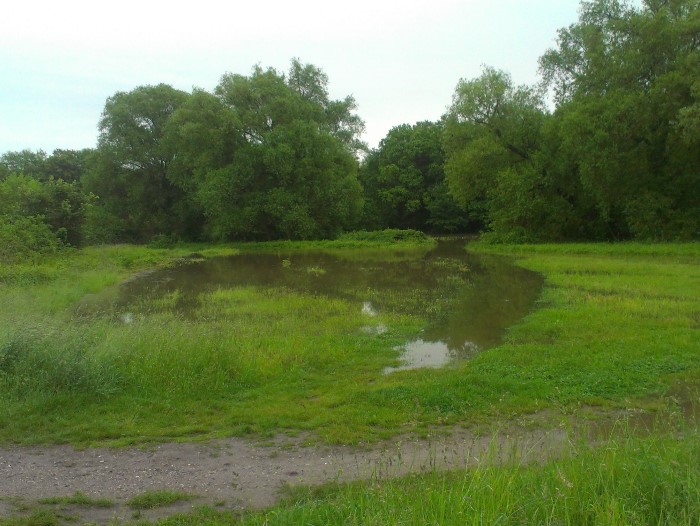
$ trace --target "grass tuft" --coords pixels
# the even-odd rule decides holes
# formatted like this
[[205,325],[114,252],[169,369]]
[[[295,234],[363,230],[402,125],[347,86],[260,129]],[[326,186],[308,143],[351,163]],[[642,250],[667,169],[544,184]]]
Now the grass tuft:
[[60,505],[64,506],[69,505],[75,505],[89,507],[94,507],[107,508],[112,507],[116,504],[112,500],[103,498],[96,498],[90,497],[79,491],[70,496],[59,496],[42,499],[38,501],[41,504]]
[[434,471],[400,478],[340,484],[334,483],[314,488],[295,488],[287,500],[268,510],[253,512],[239,518],[228,513],[205,508],[159,522],[160,526],[206,524],[210,525],[267,526],[294,524],[317,524],[359,526],[369,524],[390,524],[413,525],[438,524],[442,526],[489,525],[517,526],[522,524],[592,526],[602,524],[615,526],[642,525],[694,526],[700,522],[700,437],[697,428],[673,434],[658,430],[655,436],[639,437],[627,431],[595,446],[575,442],[563,458],[528,464],[521,462],[518,454],[504,463],[495,450],[476,466],[459,471],[445,472]]
[[145,510],[168,506],[180,502],[189,501],[197,497],[188,493],[166,490],[155,490],[153,491],[148,491],[133,497],[127,501],[127,505],[134,510]]

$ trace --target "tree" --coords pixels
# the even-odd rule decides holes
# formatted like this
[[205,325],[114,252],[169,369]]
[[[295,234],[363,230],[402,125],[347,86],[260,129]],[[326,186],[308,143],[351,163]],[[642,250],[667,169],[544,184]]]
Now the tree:
[[89,197],[83,193],[77,184],[53,179],[43,182],[23,174],[12,174],[0,182],[0,215],[5,222],[16,224],[31,224],[35,226],[41,223],[46,226],[40,228],[41,232],[48,229],[54,237],[54,241],[78,247],[81,243],[81,227]]
[[86,162],[94,150],[89,149],[77,150],[68,150],[56,149],[49,157],[42,149],[35,152],[28,150],[7,152],[0,157],[0,181],[11,174],[24,174],[40,181],[59,180],[70,182],[79,181],[86,169]]
[[11,174],[24,174],[28,176],[35,177],[42,173],[47,157],[46,153],[40,149],[36,152],[26,149],[24,150],[7,152],[0,157],[0,181]]
[[356,221],[361,204],[361,189],[357,180],[357,162],[353,154],[362,126],[350,97],[342,101],[330,101],[327,90],[327,78],[320,69],[293,60],[289,77],[273,69],[254,68],[251,75],[225,74],[213,95],[197,93],[174,114],[167,128],[166,146],[176,153],[168,171],[170,180],[193,195],[206,217],[206,234],[213,239],[248,239],[313,238],[333,236]]
[[91,149],[73,150],[56,149],[45,161],[41,170],[41,178],[44,180],[54,179],[55,180],[62,180],[68,183],[80,181],[87,168],[90,156],[95,152]]
[[392,128],[376,149],[368,154],[364,161],[361,172],[361,179],[365,192],[365,228],[404,228],[442,232],[466,231],[470,225],[465,211],[459,208],[447,190],[444,172],[444,154],[441,142],[442,125],[438,123],[422,122],[415,125],[402,125]]
[[542,216],[548,212],[540,206],[534,213],[532,199],[524,200],[519,196],[534,195],[544,186],[540,152],[543,141],[543,128],[547,118],[541,92],[525,86],[516,87],[507,73],[486,67],[478,79],[459,81],[446,121],[443,139],[446,153],[445,174],[450,191],[462,206],[472,211],[484,225],[496,230],[500,237],[506,235],[511,239],[531,239],[540,237],[536,226],[546,222]]
[[466,206],[473,202],[480,203],[486,200],[486,194],[498,172],[509,167],[528,162],[533,152],[539,145],[542,124],[545,117],[541,95],[529,87],[514,87],[508,73],[486,67],[480,78],[468,81],[462,80],[458,83],[446,121],[444,141],[447,158],[445,169],[450,190]]
[[167,178],[168,169],[175,155],[161,142],[169,117],[188,99],[189,95],[164,84],[155,86],[141,86],[127,93],[119,92],[107,100],[99,125],[100,133],[96,158],[85,181],[86,188],[99,196],[99,206],[105,209],[100,218],[109,217],[122,226],[121,240],[136,241],[145,241],[158,234],[190,235],[197,227],[184,200],[184,192]]
[[700,79],[700,3],[696,0],[646,0],[640,8],[619,0],[596,0],[583,3],[578,23],[560,31],[557,48],[547,52],[541,59],[541,70],[559,105],[556,116],[561,122],[561,138],[566,156],[576,159],[576,169],[583,187],[592,197],[610,238],[634,237],[666,239],[698,237],[700,230],[700,152],[694,131],[697,97],[693,87]]

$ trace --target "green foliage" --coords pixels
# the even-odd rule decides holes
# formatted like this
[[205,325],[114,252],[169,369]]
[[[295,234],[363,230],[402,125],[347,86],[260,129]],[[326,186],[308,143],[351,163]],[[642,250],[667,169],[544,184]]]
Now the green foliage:
[[553,90],[557,107],[553,115],[543,112],[542,93],[527,87],[514,88],[508,74],[487,68],[479,78],[458,83],[446,122],[444,140],[446,155],[445,171],[451,193],[466,208],[479,211],[493,241],[550,241],[585,239],[694,239],[700,235],[700,154],[697,116],[699,56],[697,46],[697,0],[679,0],[672,2],[646,2],[639,7],[621,0],[597,0],[582,3],[578,22],[559,31],[557,48],[547,51],[540,61],[544,82]]
[[447,191],[443,167],[444,157],[441,143],[442,125],[428,122],[422,122],[413,126],[403,125],[391,129],[377,149],[369,153],[365,159],[360,173],[365,195],[364,224],[374,228],[408,228],[441,232],[463,232],[470,226],[466,213],[460,209]]
[[[118,219],[118,228],[109,227],[108,233],[120,235],[109,241],[146,241],[158,234],[186,235],[195,239],[202,223],[184,193],[167,178],[168,168],[176,155],[164,144],[163,137],[169,117],[188,99],[189,95],[164,84],[154,86],[141,86],[129,92],[118,92],[107,100],[99,125],[100,133],[98,148],[84,181],[85,189],[100,197],[94,205],[105,209],[89,216],[90,221],[112,216]],[[86,228],[91,239],[100,239],[99,231],[100,225],[90,222]]]
[[542,137],[546,119],[541,94],[530,88],[513,86],[510,76],[504,72],[486,68],[480,77],[471,81],[460,80],[446,121],[443,139],[446,154],[445,169],[446,178],[450,191],[462,206],[473,211],[480,222],[512,239],[542,235],[537,229],[540,223],[551,224],[548,209],[536,200],[546,201],[550,196],[542,191],[544,185],[540,184]]
[[[356,223],[362,205],[355,153],[363,146],[358,137],[363,128],[351,97],[336,101],[328,98],[326,75],[319,68],[293,60],[288,77],[273,69],[254,68],[250,76],[225,74],[213,95],[198,89],[189,95],[165,85],[139,87],[128,93],[117,93],[107,101],[100,125],[101,134],[98,151],[84,180],[86,188],[99,197],[88,214],[84,232],[90,241],[145,241],[164,236],[174,239],[195,240],[204,236],[214,240],[312,239],[333,237]],[[101,230],[108,218],[109,228]]]
[[388,246],[398,242],[409,242],[418,245],[432,243],[432,239],[422,232],[408,229],[386,229],[379,231],[356,231],[343,234],[336,239],[340,242],[353,241],[377,243]]
[[540,61],[545,81],[554,89],[559,105],[556,116],[561,122],[560,137],[564,155],[575,160],[572,167],[580,179],[583,191],[593,199],[597,214],[611,238],[670,239],[695,239],[700,231],[700,196],[696,190],[700,185],[700,151],[694,129],[694,118],[697,94],[693,87],[699,80],[700,62],[697,46],[698,0],[680,0],[672,2],[646,2],[641,8],[618,0],[598,0],[583,4],[578,23],[559,31],[558,48],[547,52]]
[[0,158],[0,181],[11,174],[23,174],[39,181],[45,182],[51,179],[64,181],[70,183],[79,181],[87,168],[86,165],[92,153],[91,149],[77,150],[68,150],[56,149],[49,157],[42,149],[35,152],[28,150],[6,152]]
[[83,240],[85,245],[101,245],[113,243],[115,240],[124,239],[128,237],[126,233],[127,227],[126,225],[127,221],[120,216],[113,213],[101,204],[102,199],[96,196],[85,208],[85,218],[82,227],[82,232]]
[[34,260],[42,254],[54,253],[62,244],[78,245],[80,241],[80,229],[87,198],[74,183],[51,179],[43,183],[34,178],[19,174],[13,174],[0,181],[0,261],[5,263],[24,260]]
[[59,248],[59,242],[56,236],[51,230],[39,217],[28,217],[0,215],[0,263],[7,264],[23,261],[31,261],[39,259],[43,255],[53,253]]
[[127,505],[131,508],[137,510],[144,510],[171,505],[180,502],[192,500],[195,496],[189,493],[179,492],[168,490],[153,490],[135,496],[128,500]]
[[4,242],[2,250],[4,259],[13,254],[15,259],[53,251],[58,243],[65,245],[80,246],[82,242],[82,228],[86,210],[92,197],[82,191],[79,181],[84,169],[83,162],[89,155],[88,151],[55,150],[48,158],[43,151],[35,152],[25,150],[20,152],[9,152],[0,157],[0,211],[3,219],[0,225]]
[[[331,237],[353,224],[358,215],[361,202],[361,190],[356,176],[357,163],[352,153],[357,146],[357,134],[362,130],[361,121],[352,112],[355,103],[349,98],[344,101],[329,101],[326,75],[311,65],[303,65],[294,60],[288,78],[275,70],[256,67],[250,76],[225,74],[216,90],[219,101],[200,95],[210,109],[211,118],[220,124],[216,130],[227,129],[234,133],[232,140],[212,140],[205,151],[207,166],[192,164],[189,168],[197,200],[206,215],[209,235],[216,239],[303,239]],[[180,112],[173,117],[180,126],[176,142],[190,142],[186,129],[193,134],[194,143],[207,128],[201,126],[196,115]]]
[[46,153],[40,149],[36,152],[26,149],[21,151],[7,152],[0,156],[0,181],[11,174],[24,174],[31,177],[39,178],[43,171],[43,167],[46,161],[47,157]]
[[47,190],[45,186],[35,179],[21,174],[13,174],[4,179],[0,184],[0,209],[4,215],[15,217],[41,216],[49,202],[49,198]]

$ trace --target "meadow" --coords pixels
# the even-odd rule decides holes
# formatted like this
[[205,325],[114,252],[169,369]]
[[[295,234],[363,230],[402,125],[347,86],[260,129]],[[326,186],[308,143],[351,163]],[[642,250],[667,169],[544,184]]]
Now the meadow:
[[[273,509],[241,515],[205,508],[166,519],[163,524],[696,524],[700,518],[700,458],[697,424],[682,415],[697,414],[700,373],[700,244],[635,244],[491,245],[469,243],[468,251],[501,255],[544,276],[544,287],[534,310],[508,330],[503,343],[445,369],[417,369],[382,376],[382,368],[397,362],[395,346],[414,336],[425,320],[383,312],[382,318],[389,330],[379,335],[361,330],[366,321],[356,307],[341,299],[309,295],[285,289],[247,287],[217,290],[204,296],[195,316],[183,316],[168,306],[176,297],[151,298],[129,325],[109,316],[77,316],[75,307],[107,293],[131,275],[152,268],[187,264],[189,254],[204,258],[250,251],[293,249],[294,245],[182,246],[166,249],[129,246],[98,247],[67,252],[38,263],[3,268],[0,289],[0,439],[5,445],[61,443],[120,446],[169,440],[200,440],[231,435],[264,436],[303,433],[309,443],[367,443],[401,433],[419,434],[459,425],[487,431],[517,419],[532,417],[542,426],[571,425],[606,415],[641,411],[662,421],[649,433],[625,429],[595,443],[575,439],[565,454],[533,464],[489,459],[459,472],[431,472],[404,478],[291,490],[289,498]],[[365,250],[424,253],[432,247],[431,241],[378,239],[322,248],[352,255]],[[7,524],[30,524],[31,517],[5,520]]]
[[[196,252],[199,258],[234,253],[242,247],[184,246],[168,249],[128,246],[97,247],[66,253],[36,264],[3,268],[0,292],[0,440],[7,444],[71,443],[77,445],[121,445],[169,440],[198,440],[224,436],[306,432],[311,441],[353,444],[444,425],[488,426],[524,415],[551,414],[551,426],[568,415],[636,407],[653,410],[675,382],[694,383],[700,376],[700,244],[663,244],[500,246],[470,244],[470,250],[511,255],[518,264],[544,274],[546,284],[534,311],[507,331],[504,343],[445,369],[419,369],[383,376],[382,368],[397,364],[397,346],[415,336],[424,321],[415,316],[384,313],[378,319],[390,329],[380,335],[361,330],[367,319],[348,301],[275,288],[247,287],[215,290],[202,298],[195,316],[183,316],[167,306],[176,297],[159,297],[128,325],[108,316],[76,315],[76,306],[90,305],[90,297],[108,295],[121,280],[151,267],[183,264],[183,257]],[[393,248],[427,251],[432,244],[398,240]],[[366,247],[336,248],[354,252]],[[256,245],[245,250],[266,250]]]

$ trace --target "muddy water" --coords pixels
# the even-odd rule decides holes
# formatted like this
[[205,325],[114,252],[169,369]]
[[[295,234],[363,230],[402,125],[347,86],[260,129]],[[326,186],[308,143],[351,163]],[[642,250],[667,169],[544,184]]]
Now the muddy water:
[[388,330],[382,315],[388,313],[415,315],[427,321],[422,331],[402,348],[402,365],[384,372],[421,367],[441,367],[456,359],[466,358],[501,341],[505,329],[518,321],[531,310],[544,282],[540,275],[514,266],[502,258],[472,255],[464,250],[465,240],[439,241],[436,248],[428,252],[359,251],[335,252],[311,251],[282,253],[256,252],[189,263],[176,268],[150,273],[124,283],[110,306],[125,324],[135,320],[135,313],[163,303],[159,299],[170,297],[169,306],[184,315],[196,312],[204,293],[220,289],[249,286],[286,289],[298,292],[341,298],[354,303],[368,321],[363,331],[369,334],[382,334]]

